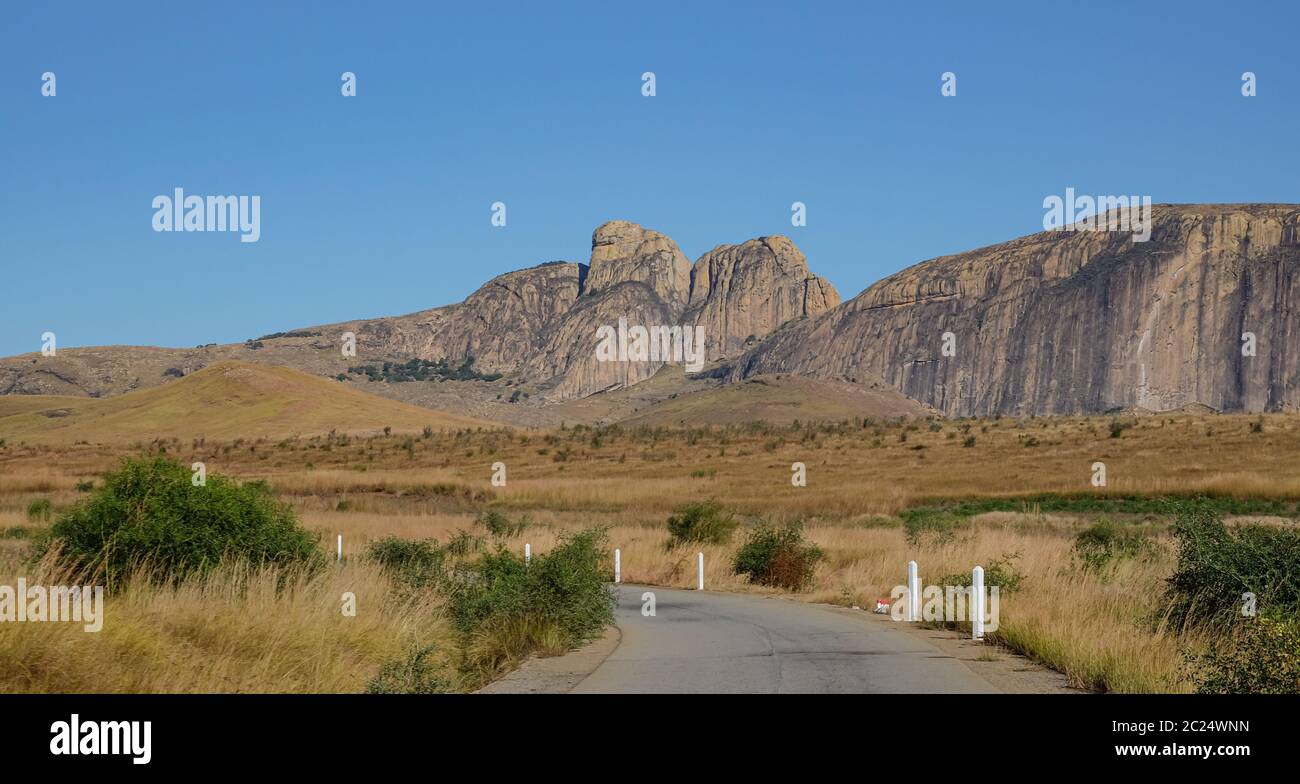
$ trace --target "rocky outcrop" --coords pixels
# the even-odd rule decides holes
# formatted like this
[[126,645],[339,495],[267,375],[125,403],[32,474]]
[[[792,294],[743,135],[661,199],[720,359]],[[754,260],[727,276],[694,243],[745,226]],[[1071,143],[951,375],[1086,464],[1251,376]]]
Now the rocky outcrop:
[[545,347],[523,370],[523,377],[539,380],[544,400],[552,402],[584,397],[594,393],[633,385],[651,377],[668,362],[661,361],[610,362],[597,360],[597,330],[603,326],[617,328],[620,319],[626,319],[628,324],[655,325],[676,325],[680,308],[660,298],[648,283],[633,280],[622,283],[591,296],[582,296],[556,329],[548,335]]
[[[422,403],[458,393],[481,396],[485,402],[556,402],[636,384],[653,376],[666,361],[597,361],[597,329],[624,321],[633,326],[704,327],[706,358],[710,361],[737,356],[746,344],[756,342],[789,320],[819,314],[839,300],[829,283],[810,274],[802,254],[785,237],[767,237],[734,246],[720,246],[692,265],[675,243],[663,234],[626,221],[609,221],[593,232],[590,263],[553,262],[496,276],[460,303],[401,316],[338,323],[268,335],[241,344],[211,345],[190,350],[129,347],[60,350],[57,360],[30,355],[0,361],[0,390],[109,395],[159,384],[219,361],[231,359],[289,367],[384,389],[373,390]],[[352,370],[415,359],[460,366],[469,359],[478,377],[500,374],[501,380],[475,382],[435,396],[427,384],[364,381],[372,376]],[[356,336],[356,357],[344,356],[340,349],[345,333]],[[476,415],[494,416],[475,407]]]
[[675,243],[664,235],[627,221],[610,221],[597,228],[593,234],[589,273],[584,287],[584,295],[593,296],[626,281],[641,281],[661,300],[677,308],[684,306],[690,297],[692,265]]
[[805,257],[787,237],[773,236],[748,241],[739,245],[722,245],[704,254],[693,268],[690,302],[685,321],[706,328],[710,360],[734,356],[790,320],[819,314],[839,304],[839,296],[830,283],[810,273]]
[[[1138,243],[1121,232],[1044,232],[971,252],[926,261],[878,282],[853,299],[812,319],[788,326],[733,363],[732,379],[773,371],[888,385],[949,415],[1098,413],[1121,408],[1168,410],[1202,403],[1218,410],[1273,411],[1300,408],[1300,207],[1293,205],[1157,205],[1150,242]],[[1255,356],[1243,356],[1243,333],[1255,335]],[[944,355],[945,333],[950,333],[951,356]]]
[[406,316],[358,322],[356,331],[359,355],[458,361],[473,357],[476,370],[487,373],[509,373],[517,369],[544,348],[548,337],[573,307],[581,289],[586,270],[584,265],[567,262],[553,262],[500,275],[478,289],[462,303]]

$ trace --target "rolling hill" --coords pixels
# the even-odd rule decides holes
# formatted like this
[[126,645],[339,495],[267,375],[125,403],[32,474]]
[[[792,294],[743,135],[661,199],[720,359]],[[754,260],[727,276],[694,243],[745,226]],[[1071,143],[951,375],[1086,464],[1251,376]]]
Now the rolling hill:
[[361,392],[339,383],[287,368],[230,361],[215,364],[170,383],[109,398],[30,395],[0,397],[0,437],[14,442],[65,443],[80,442],[109,443],[160,438],[274,438],[330,432],[362,434],[391,428],[396,432],[491,426],[495,423],[447,414]]
[[835,421],[864,418],[924,417],[935,412],[889,388],[871,388],[838,381],[802,378],[793,376],[765,376],[749,378],[743,382],[675,396],[630,415],[620,421],[623,426],[699,426],[748,423],[756,420],[784,426],[795,421]]

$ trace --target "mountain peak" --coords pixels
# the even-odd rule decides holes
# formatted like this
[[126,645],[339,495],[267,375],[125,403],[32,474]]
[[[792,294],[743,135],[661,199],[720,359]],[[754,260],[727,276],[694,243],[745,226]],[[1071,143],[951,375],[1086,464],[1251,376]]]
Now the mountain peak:
[[666,303],[680,307],[689,299],[691,264],[674,241],[662,234],[628,221],[612,220],[601,225],[593,233],[589,271],[585,282],[583,295],[592,294],[628,281],[639,281],[646,284]]

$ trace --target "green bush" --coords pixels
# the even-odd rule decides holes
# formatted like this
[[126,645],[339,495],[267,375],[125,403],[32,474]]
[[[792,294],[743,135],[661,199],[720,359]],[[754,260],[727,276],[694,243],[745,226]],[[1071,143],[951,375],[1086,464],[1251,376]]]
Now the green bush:
[[1199,678],[1198,693],[1300,694],[1300,618],[1260,616],[1255,618],[1240,618],[1233,622],[1233,630],[1215,641],[1206,655],[1193,658]]
[[434,648],[429,646],[415,648],[406,658],[385,663],[377,675],[368,682],[366,689],[368,694],[431,694],[446,693],[454,690],[452,682],[431,658]]
[[1116,439],[1121,437],[1124,430],[1135,427],[1138,423],[1135,421],[1125,421],[1118,419],[1112,419],[1109,427],[1110,437]]
[[[984,584],[986,588],[999,587],[999,593],[1010,593],[1019,589],[1025,576],[1015,568],[1015,562],[1021,557],[1022,551],[1008,552],[984,565]],[[968,587],[972,584],[972,572],[966,572],[949,574],[941,579],[938,584],[943,586]]]
[[33,501],[27,506],[26,515],[29,521],[47,521],[51,517],[52,511],[52,505],[49,499],[41,498]]
[[1119,524],[1103,518],[1076,534],[1073,549],[1075,555],[1084,569],[1094,571],[1100,570],[1119,560],[1143,557],[1151,553],[1152,545],[1148,537],[1139,529]]
[[734,573],[747,575],[753,583],[795,591],[801,590],[811,583],[816,564],[823,556],[822,551],[814,545],[804,542],[802,526],[796,523],[782,527],[762,526],[752,531],[744,545],[740,547],[734,557],[732,567]]
[[545,621],[557,629],[563,646],[570,647],[597,636],[613,619],[614,593],[605,585],[605,535],[603,529],[589,529],[580,533],[563,535],[559,544],[548,553],[533,555],[530,565],[516,552],[502,548],[483,556],[474,563],[459,564],[454,571],[448,593],[450,617],[459,632],[470,635],[489,625],[500,624],[511,618],[527,619],[535,624]]
[[481,552],[485,548],[486,542],[484,538],[465,530],[458,530],[447,542],[445,549],[448,554],[457,558],[463,558],[469,555]]
[[367,557],[377,562],[393,576],[407,584],[419,588],[439,586],[444,576],[447,555],[434,539],[410,540],[391,535],[370,543],[366,552]]
[[1300,615],[1300,529],[1245,524],[1228,530],[1212,504],[1198,501],[1170,503],[1175,522],[1171,530],[1177,541],[1178,555],[1175,572],[1168,580],[1169,616],[1176,622],[1219,620],[1240,615],[1244,593],[1254,593],[1260,613],[1274,612],[1293,617]]
[[495,511],[481,513],[476,520],[477,524],[487,529],[492,536],[511,538],[520,535],[527,528],[528,522],[525,518],[514,522],[503,513]]
[[63,557],[76,567],[102,570],[109,585],[133,566],[144,561],[173,578],[208,569],[228,557],[239,557],[261,564],[303,563],[321,557],[316,545],[319,536],[300,527],[290,506],[277,501],[263,482],[241,483],[218,475],[208,475],[205,486],[193,486],[191,469],[171,459],[127,459],[87,498],[62,514],[34,549],[38,558],[57,543]]
[[668,518],[667,525],[671,538],[668,547],[673,547],[688,543],[725,544],[729,542],[738,523],[732,514],[713,501],[707,501],[689,504],[679,508]]
[[942,543],[952,540],[957,528],[963,521],[959,516],[942,510],[922,508],[907,510],[901,514],[903,521],[906,540],[913,546],[918,546],[927,540],[932,540],[936,543]]

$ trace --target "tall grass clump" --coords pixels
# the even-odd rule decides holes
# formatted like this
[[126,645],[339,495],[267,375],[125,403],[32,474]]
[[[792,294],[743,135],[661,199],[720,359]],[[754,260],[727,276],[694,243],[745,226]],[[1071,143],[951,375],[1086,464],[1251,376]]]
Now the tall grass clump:
[[944,544],[952,540],[958,527],[963,521],[960,517],[947,511],[939,509],[919,508],[904,511],[901,515],[903,520],[906,540],[911,546],[920,546],[925,543]]
[[729,543],[738,523],[733,514],[723,509],[720,504],[713,501],[707,501],[689,504],[679,508],[668,518],[667,527],[670,535],[669,548],[689,543],[720,544]]
[[109,589],[136,565],[148,562],[153,570],[178,578],[189,574],[206,572],[225,560],[236,558],[262,565],[305,564],[321,557],[316,545],[319,535],[301,527],[289,505],[277,501],[263,482],[242,483],[217,475],[207,476],[205,486],[194,486],[190,469],[176,461],[159,457],[126,459],[89,497],[60,515],[43,538],[35,543],[34,554],[39,558],[54,547],[69,564],[85,571],[101,571]]
[[49,499],[43,498],[32,501],[27,507],[26,514],[28,520],[35,522],[42,521],[48,521],[52,514],[52,505]]
[[503,513],[496,511],[488,511],[479,515],[476,519],[475,523],[484,528],[493,536],[505,538],[510,538],[518,536],[527,528],[529,522],[526,518],[518,520],[512,520]]
[[[433,594],[393,591],[395,581],[373,564],[358,558],[334,568],[312,568],[305,565],[251,565],[246,561],[226,560],[207,571],[178,578],[144,564],[121,576],[117,590],[104,595],[102,630],[87,634],[80,623],[0,623],[0,693],[356,693],[371,689],[427,691],[441,683],[454,690],[459,682],[454,654],[455,640],[438,598]],[[20,577],[39,585],[75,585],[83,579],[54,552],[34,564],[0,557],[0,584],[12,585]],[[340,596],[353,592],[362,608],[353,616],[341,612]],[[417,646],[434,649],[412,666],[405,666]]]
[[1107,519],[1101,519],[1076,534],[1072,550],[1081,567],[1088,571],[1100,571],[1122,560],[1146,557],[1152,553],[1153,544],[1141,529],[1116,523]]

